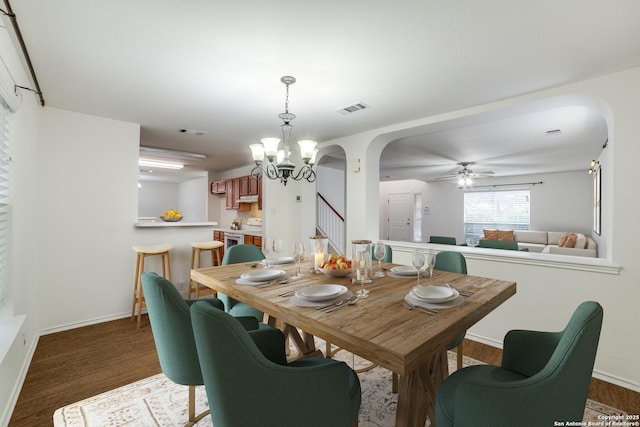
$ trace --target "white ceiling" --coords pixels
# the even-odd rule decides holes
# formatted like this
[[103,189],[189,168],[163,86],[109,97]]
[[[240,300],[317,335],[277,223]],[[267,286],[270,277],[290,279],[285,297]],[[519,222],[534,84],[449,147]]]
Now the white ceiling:
[[[9,0],[19,24],[47,105],[141,124],[141,145],[172,148],[208,154],[208,159],[194,168],[221,171],[252,163],[248,145],[265,136],[279,136],[279,114],[284,108],[284,86],[279,80],[282,75],[294,75],[298,81],[291,87],[290,111],[295,113],[293,139],[314,139],[320,142],[396,123],[435,115],[635,67],[640,65],[640,3],[636,0],[484,0],[437,1],[433,0],[270,1],[166,0]],[[456,162],[475,161],[474,171],[490,170],[500,175],[582,169],[598,154],[607,136],[602,117],[584,108],[561,108],[520,115],[507,114],[476,123],[452,123],[419,136],[396,141],[383,152],[381,177],[430,179],[457,171]],[[360,101],[372,107],[345,117],[335,110]],[[180,127],[207,132],[203,137],[177,133]],[[545,130],[562,129],[561,135],[545,136]]]

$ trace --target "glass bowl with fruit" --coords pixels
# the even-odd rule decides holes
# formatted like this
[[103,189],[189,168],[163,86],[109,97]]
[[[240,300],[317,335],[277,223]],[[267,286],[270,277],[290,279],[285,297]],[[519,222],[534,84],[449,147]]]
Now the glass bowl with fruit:
[[345,255],[330,254],[328,258],[322,263],[320,267],[320,271],[324,274],[330,277],[345,277],[352,273],[351,272],[352,267],[351,260],[347,259]]
[[177,222],[181,220],[182,220],[183,216],[182,215],[179,211],[172,209],[171,209],[161,215],[160,217],[163,221],[168,222]]

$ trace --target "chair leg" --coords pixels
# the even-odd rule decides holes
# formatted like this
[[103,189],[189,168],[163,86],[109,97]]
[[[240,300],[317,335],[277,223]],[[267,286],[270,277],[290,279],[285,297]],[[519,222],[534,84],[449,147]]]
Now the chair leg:
[[132,310],[131,314],[131,318],[133,321],[135,314],[135,309],[137,300],[138,288],[138,282],[139,280],[140,270],[141,254],[137,254],[136,259],[136,267],[134,279],[133,294]]
[[[141,273],[137,278],[137,300],[138,304],[137,321],[137,329],[139,329],[141,324],[141,313],[143,305],[143,291],[141,281]],[[140,261],[140,273],[144,272],[145,255],[143,254]]]
[[461,342],[457,348],[457,369],[461,369],[463,365],[463,342]]
[[392,373],[392,393],[398,393],[398,378],[399,380],[398,374],[394,373]]
[[[188,299],[191,299],[191,295],[194,290],[194,283],[191,279],[189,282],[188,297]],[[195,253],[196,249],[194,248],[192,248],[191,259],[191,264],[190,262],[191,268],[192,269],[194,269]]]
[[188,414],[189,418],[187,424],[186,422],[185,427],[190,427],[196,424],[200,420],[204,417],[210,414],[210,410],[207,410],[196,416],[195,411],[195,386],[191,384],[188,388]]

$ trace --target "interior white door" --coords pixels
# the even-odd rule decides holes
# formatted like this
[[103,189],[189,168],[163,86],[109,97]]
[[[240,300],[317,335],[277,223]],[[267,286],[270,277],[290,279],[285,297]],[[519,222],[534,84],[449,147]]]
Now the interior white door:
[[402,241],[412,241],[413,221],[413,203],[414,197],[412,192],[407,193],[388,193],[388,210],[389,214],[388,218],[388,230],[389,240]]

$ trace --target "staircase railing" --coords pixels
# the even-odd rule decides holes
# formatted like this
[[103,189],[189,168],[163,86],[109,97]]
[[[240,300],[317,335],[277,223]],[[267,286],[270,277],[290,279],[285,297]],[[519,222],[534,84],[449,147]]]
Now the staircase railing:
[[339,254],[345,254],[345,218],[319,193],[317,193],[316,201],[317,211],[317,221],[316,228],[321,234],[327,236],[329,241],[329,245]]

